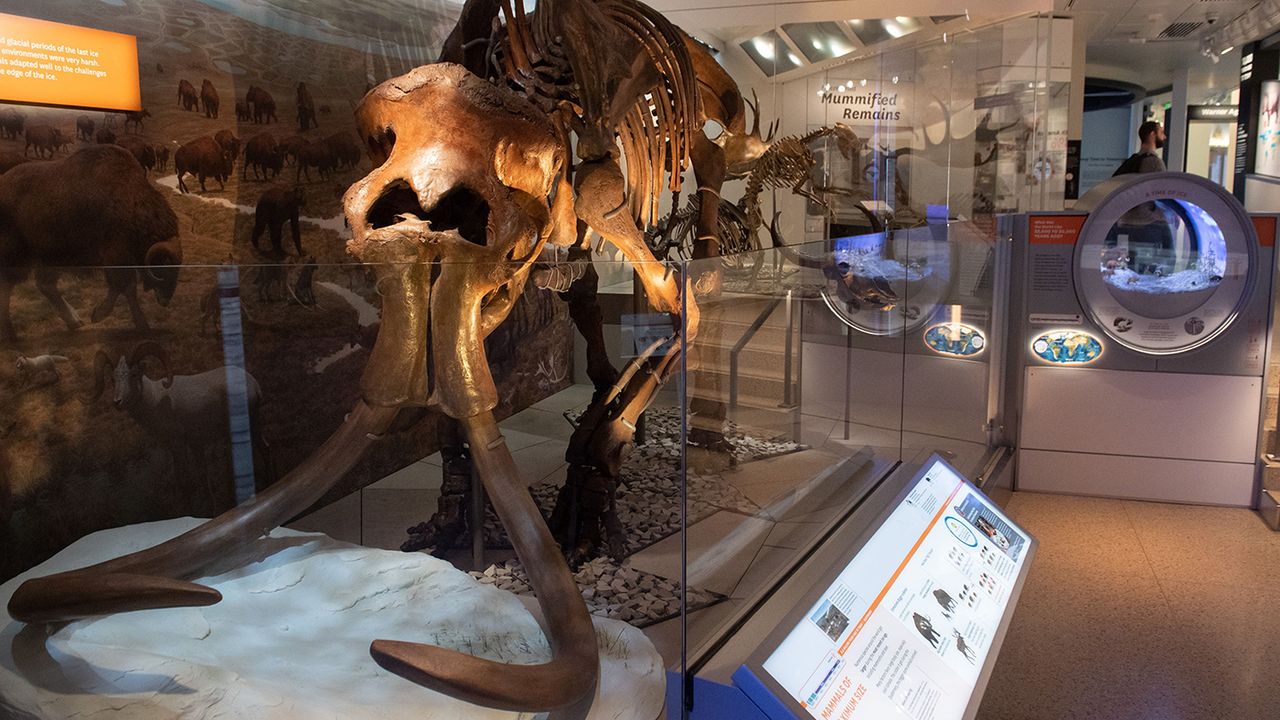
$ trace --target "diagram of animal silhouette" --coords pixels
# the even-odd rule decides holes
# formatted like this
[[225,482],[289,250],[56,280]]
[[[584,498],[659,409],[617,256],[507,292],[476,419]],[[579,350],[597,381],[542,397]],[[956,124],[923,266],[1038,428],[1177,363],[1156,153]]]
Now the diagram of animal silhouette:
[[913,613],[913,621],[916,628],[925,639],[936,649],[942,636],[933,627],[930,619],[918,613]]

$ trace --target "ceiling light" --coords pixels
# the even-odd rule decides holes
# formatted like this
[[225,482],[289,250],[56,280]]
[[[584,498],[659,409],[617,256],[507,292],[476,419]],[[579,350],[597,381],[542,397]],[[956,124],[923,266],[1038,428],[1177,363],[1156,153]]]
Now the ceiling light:
[[829,82],[828,82],[824,84],[823,89],[829,91],[831,86]]
[[815,38],[811,43],[812,47],[816,50],[822,50],[822,44],[820,40]]
[[866,79],[862,79],[861,82],[861,86],[865,87],[867,85],[867,81]]
[[774,60],[774,51],[773,44],[763,37],[757,37],[752,40],[753,47],[761,57],[767,60]]
[[841,40],[837,38],[831,38],[828,42],[830,50],[834,56],[839,56],[847,53],[852,49]]
[[892,82],[893,84],[897,84],[899,80],[899,77],[895,75],[895,76],[892,77]]
[[794,65],[797,66],[801,65],[800,59],[793,53],[789,52],[787,56],[788,60]]

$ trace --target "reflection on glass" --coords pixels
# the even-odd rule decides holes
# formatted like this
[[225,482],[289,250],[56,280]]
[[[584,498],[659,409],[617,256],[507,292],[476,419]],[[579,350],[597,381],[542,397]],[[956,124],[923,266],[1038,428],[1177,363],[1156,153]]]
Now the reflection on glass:
[[899,38],[919,30],[922,26],[919,20],[913,17],[900,16],[893,18],[864,20],[860,19],[850,20],[849,23],[857,36],[866,46],[892,39]]
[[1078,365],[1091,363],[1101,356],[1103,348],[1099,340],[1087,333],[1076,330],[1060,330],[1042,334],[1033,340],[1031,347],[1036,356],[1047,362],[1064,365]]
[[815,63],[841,56],[851,51],[852,46],[836,22],[819,22],[817,23],[806,23],[784,24],[783,29],[808,60]]
[[1192,203],[1176,200],[1161,200],[1142,204],[1122,216],[1109,233],[1099,261],[1099,267],[1111,295],[1127,309],[1143,317],[1154,318],[1171,318],[1186,314],[1202,304],[1220,284],[1225,273],[1227,252],[1225,238],[1217,223],[1203,209]]
[[765,74],[771,77],[800,67],[804,63],[789,47],[782,39],[777,32],[772,30],[740,43],[740,47],[756,64]]

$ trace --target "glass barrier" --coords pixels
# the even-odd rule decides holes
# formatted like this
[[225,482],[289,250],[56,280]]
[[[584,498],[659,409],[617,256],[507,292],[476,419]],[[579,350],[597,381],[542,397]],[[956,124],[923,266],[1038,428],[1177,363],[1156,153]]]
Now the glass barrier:
[[[992,439],[1001,332],[997,213],[1061,207],[1066,94],[1054,19],[945,16],[794,21],[786,4],[733,8],[729,26],[708,25],[706,11],[670,10],[666,19],[690,32],[699,81],[738,90],[700,101],[709,118],[677,183],[659,176],[652,207],[633,209],[653,260],[586,233],[572,251],[509,263],[471,247],[448,254],[377,255],[365,241],[401,223],[424,221],[487,249],[494,214],[532,212],[528,192],[496,177],[425,210],[405,179],[389,177],[352,232],[343,209],[363,180],[387,167],[389,147],[432,147],[447,156],[457,135],[492,118],[446,123],[396,116],[399,128],[370,137],[355,122],[372,88],[437,59],[464,11],[454,2],[380,3],[234,3],[217,0],[50,1],[15,12],[136,38],[142,111],[121,112],[32,105],[0,106],[0,206],[19,205],[49,258],[20,257],[13,243],[0,245],[0,364],[11,369],[0,376],[0,585],[108,559],[192,530],[210,552],[182,549],[108,566],[209,581],[225,599],[185,585],[171,587],[202,615],[126,613],[68,625],[32,647],[60,649],[74,640],[87,667],[114,667],[121,636],[157,658],[188,649],[206,663],[187,705],[211,701],[225,672],[297,689],[294,715],[368,716],[369,709],[418,702],[420,688],[372,667],[366,647],[374,637],[444,642],[523,664],[547,659],[546,637],[512,595],[534,608],[537,583],[516,553],[546,528],[601,634],[602,671],[630,690],[601,699],[645,720],[661,711],[666,670],[688,669],[798,563],[892,465],[940,450],[965,473],[979,468]],[[33,693],[34,704],[112,698],[137,691],[130,673],[119,682],[76,678],[63,695]],[[62,666],[38,654],[36,667],[0,668],[0,686],[46,687]],[[258,631],[260,656],[276,658],[303,639],[308,657],[268,667],[220,641]],[[169,670],[142,663],[139,681],[164,708]],[[718,202],[715,258],[698,228],[699,202]],[[214,642],[190,647],[177,618],[209,629]],[[321,686],[316,678],[373,676],[367,687]],[[479,67],[515,61],[498,48]],[[344,624],[324,624],[324,608],[337,608]],[[22,632],[16,620],[0,630],[7,642]],[[235,518],[201,531],[197,518]],[[520,491],[494,494],[500,476]],[[465,716],[459,700],[441,715]]]
[[690,654],[697,657],[713,646],[859,502],[887,468],[939,452],[966,473],[974,476],[988,459],[994,440],[992,424],[999,407],[1003,322],[997,310],[997,275],[1004,272],[997,238],[974,222],[957,222],[767,249],[743,256],[686,262],[686,275],[697,298],[699,278],[719,273],[720,292],[698,298],[698,326],[688,363],[689,424],[687,569],[690,587],[707,586],[728,598],[716,610],[690,611],[688,622]]

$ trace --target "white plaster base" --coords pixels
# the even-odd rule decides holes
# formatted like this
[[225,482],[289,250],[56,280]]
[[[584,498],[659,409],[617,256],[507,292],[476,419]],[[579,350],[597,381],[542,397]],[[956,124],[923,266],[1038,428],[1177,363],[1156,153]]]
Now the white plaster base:
[[[550,657],[545,638],[535,619],[516,596],[479,583],[447,563],[424,554],[376,550],[342,543],[322,535],[279,529],[260,541],[259,561],[237,568],[221,568],[199,582],[220,590],[224,601],[210,607],[152,610],[79,621],[53,631],[25,627],[0,610],[0,718],[217,718],[221,720],[370,719],[460,720],[538,717],[478,708],[417,686],[379,668],[368,654],[369,643],[376,638],[431,643],[510,663],[536,663]],[[591,719],[654,720],[661,712],[666,681],[660,656],[642,632],[624,623],[596,618],[595,622],[601,655],[601,682]],[[185,518],[107,530],[85,537],[42,565],[0,587],[0,609],[24,579],[91,564],[156,544],[203,522]]]

